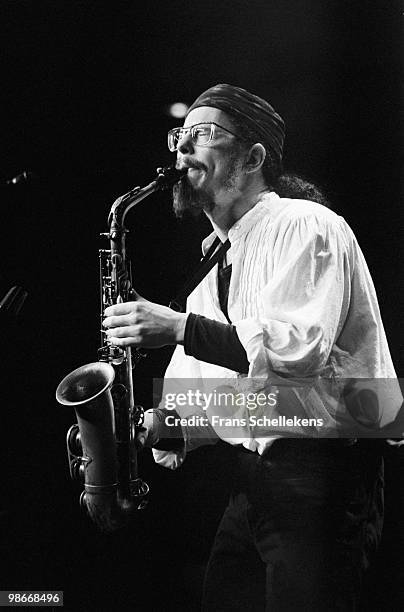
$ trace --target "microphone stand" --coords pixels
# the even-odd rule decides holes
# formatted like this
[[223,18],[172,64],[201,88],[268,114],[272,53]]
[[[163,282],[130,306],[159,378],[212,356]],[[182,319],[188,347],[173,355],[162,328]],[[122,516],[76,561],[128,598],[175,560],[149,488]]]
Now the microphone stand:
[[27,291],[25,291],[22,287],[16,286],[12,286],[2,299],[0,303],[0,321],[7,319],[12,319],[18,316],[25,301],[28,295]]

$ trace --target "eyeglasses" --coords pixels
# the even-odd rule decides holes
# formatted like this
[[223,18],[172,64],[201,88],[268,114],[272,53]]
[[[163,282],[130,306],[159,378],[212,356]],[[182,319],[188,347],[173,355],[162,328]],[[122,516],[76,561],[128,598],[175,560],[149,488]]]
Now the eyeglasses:
[[171,152],[177,151],[179,141],[187,134],[190,133],[193,144],[199,146],[209,146],[211,142],[215,139],[217,129],[219,129],[229,133],[237,138],[241,138],[229,130],[213,122],[207,123],[200,123],[186,128],[182,127],[174,128],[168,132],[168,147]]

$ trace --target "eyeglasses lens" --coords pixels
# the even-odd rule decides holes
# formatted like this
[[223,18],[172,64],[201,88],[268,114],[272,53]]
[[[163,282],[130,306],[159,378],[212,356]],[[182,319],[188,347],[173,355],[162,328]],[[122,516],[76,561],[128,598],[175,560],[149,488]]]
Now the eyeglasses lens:
[[192,141],[195,145],[203,146],[210,142],[213,136],[214,125],[209,123],[205,124],[200,124],[193,126],[190,128],[175,128],[168,133],[168,149],[173,152],[177,150],[179,141],[188,133],[190,133]]

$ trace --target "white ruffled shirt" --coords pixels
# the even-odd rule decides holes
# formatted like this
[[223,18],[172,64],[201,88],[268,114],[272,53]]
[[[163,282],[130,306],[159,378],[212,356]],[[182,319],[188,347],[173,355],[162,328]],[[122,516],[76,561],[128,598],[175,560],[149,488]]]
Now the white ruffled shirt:
[[[207,392],[217,388],[222,378],[226,388],[232,387],[234,392],[243,391],[275,390],[289,407],[289,413],[300,412],[323,419],[327,436],[335,428],[337,408],[331,393],[321,385],[324,379],[392,379],[396,378],[381,318],[374,286],[363,255],[352,231],[343,218],[324,206],[310,201],[282,198],[270,191],[231,228],[228,235],[231,245],[232,269],[228,300],[228,314],[247,353],[249,368],[248,377],[219,366],[197,360],[185,354],[183,346],[177,346],[166,371],[163,394],[184,391],[187,382]],[[188,451],[202,444],[216,442],[219,437],[233,444],[242,444],[248,449],[262,453],[275,438],[287,433],[267,426],[251,426],[248,418],[246,427],[227,428],[215,426],[205,406],[176,406],[177,413],[191,423],[191,416],[200,415],[205,418],[205,425],[182,425],[185,442],[183,451],[153,451],[155,461],[173,469],[181,465]],[[187,299],[187,311],[227,323],[219,304],[216,265]],[[394,385],[395,398],[385,403],[377,418],[378,427],[394,420],[402,398]],[[202,250],[206,252],[216,235],[212,233],[203,241]],[[313,430],[304,428],[299,434],[313,436]],[[244,410],[240,408],[236,412],[239,417]],[[275,413],[282,412],[282,404]]]

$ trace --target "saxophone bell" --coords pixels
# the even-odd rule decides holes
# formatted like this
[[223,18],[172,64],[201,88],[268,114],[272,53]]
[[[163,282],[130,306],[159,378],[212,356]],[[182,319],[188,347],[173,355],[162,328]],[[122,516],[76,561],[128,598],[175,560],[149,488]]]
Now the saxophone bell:
[[[121,489],[119,481],[119,464],[117,451],[113,400],[111,390],[115,375],[114,367],[102,361],[85,365],[73,371],[62,380],[56,391],[57,401],[62,405],[74,407],[78,423],[71,426],[67,434],[67,448],[71,479],[84,481],[84,489],[80,498],[80,505],[84,507],[92,520],[102,532],[110,533],[126,525],[132,517],[134,511],[145,508],[148,485],[136,477],[130,483],[129,491]],[[134,420],[130,426],[135,433]],[[139,422],[142,416],[137,416]]]

